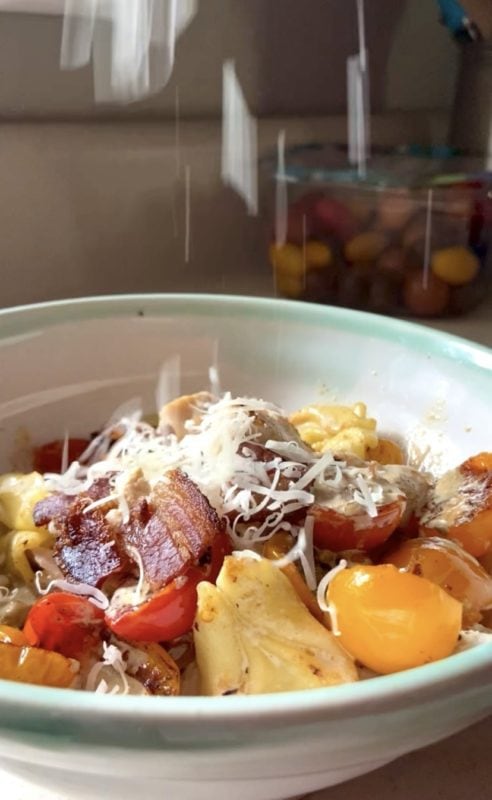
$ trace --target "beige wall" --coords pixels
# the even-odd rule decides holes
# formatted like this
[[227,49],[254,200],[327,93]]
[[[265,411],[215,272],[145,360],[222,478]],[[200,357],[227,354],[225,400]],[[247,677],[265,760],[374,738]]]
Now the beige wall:
[[[71,296],[138,291],[209,291],[249,293],[272,292],[272,274],[266,258],[272,206],[271,182],[263,179],[260,217],[250,217],[238,196],[220,182],[221,122],[186,122],[181,125],[180,176],[176,178],[175,124],[155,122],[0,124],[0,306]],[[442,141],[446,115],[396,112],[373,118],[373,141],[387,145],[407,140],[424,143]],[[263,119],[259,127],[259,146],[262,153],[272,150],[280,128],[286,130],[288,144],[317,140],[341,141],[347,127],[344,117]],[[185,165],[190,168],[190,258],[185,258],[186,209],[183,174]]]
[[[181,110],[185,116],[215,116],[220,112],[222,63],[225,58],[235,58],[239,75],[251,105],[259,114],[330,113],[343,111],[345,102],[345,64],[347,56],[356,50],[355,0],[200,0],[199,13],[179,44],[175,74],[170,85],[153,101],[133,106],[129,111],[174,114],[175,86],[179,87]],[[371,62],[373,109],[446,108],[451,101],[456,55],[448,33],[439,25],[437,3],[433,0],[367,0],[367,33]],[[62,115],[94,113],[91,70],[63,73],[57,68],[62,20],[58,17],[3,13],[0,17],[0,114],[4,116]]]

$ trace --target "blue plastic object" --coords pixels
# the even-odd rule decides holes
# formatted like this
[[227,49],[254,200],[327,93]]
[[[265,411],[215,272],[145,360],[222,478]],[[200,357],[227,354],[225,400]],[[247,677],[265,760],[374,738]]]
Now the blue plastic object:
[[467,14],[461,5],[455,0],[437,0],[441,11],[442,21],[451,31],[454,35],[456,35],[467,33],[469,27]]
[[438,0],[443,23],[455,34],[461,32],[464,27],[464,19],[466,16],[465,12],[461,5],[455,0]]

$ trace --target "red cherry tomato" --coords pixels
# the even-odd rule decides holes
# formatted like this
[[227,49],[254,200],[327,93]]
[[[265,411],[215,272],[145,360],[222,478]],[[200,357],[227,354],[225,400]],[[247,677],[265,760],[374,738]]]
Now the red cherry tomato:
[[367,551],[375,548],[385,542],[397,528],[402,517],[405,506],[403,501],[397,500],[378,509],[377,517],[371,517],[366,513],[348,516],[331,509],[320,506],[313,506],[309,513],[314,519],[313,540],[316,547],[337,552],[355,549]]
[[[33,456],[33,464],[34,470],[40,473],[45,473],[50,472],[57,473],[61,471],[62,465],[64,442],[63,440],[56,440],[35,448]],[[80,438],[72,438],[68,440],[68,463],[78,460],[89,444],[89,440]]]
[[216,534],[209,551],[210,556],[207,564],[199,567],[191,567],[184,575],[176,578],[142,604],[117,612],[108,611],[106,615],[106,624],[116,635],[129,640],[153,642],[169,641],[183,635],[191,629],[195,617],[197,602],[197,585],[202,581],[215,582],[225,557],[232,550],[227,534]]
[[356,224],[353,216],[348,208],[343,204],[333,198],[322,196],[315,201],[311,208],[311,215],[313,231],[320,235],[334,235],[340,238],[344,243],[356,233]]
[[99,644],[101,631],[104,620],[104,613],[86,598],[74,595],[67,592],[55,592],[40,599],[33,605],[28,614],[24,625],[23,632],[29,645],[57,652],[67,657],[78,659],[94,646]]
[[195,568],[191,568],[186,574],[175,579],[143,603],[113,616],[110,609],[105,618],[107,625],[113,633],[122,638],[137,641],[157,642],[166,641],[179,637],[191,629],[194,619],[197,601],[197,585],[202,579],[202,573]]

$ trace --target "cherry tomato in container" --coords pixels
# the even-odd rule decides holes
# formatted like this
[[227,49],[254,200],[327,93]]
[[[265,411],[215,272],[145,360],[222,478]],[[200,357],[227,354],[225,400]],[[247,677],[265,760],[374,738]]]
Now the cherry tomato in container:
[[397,528],[402,518],[405,508],[405,501],[397,500],[379,508],[376,518],[365,512],[349,516],[332,509],[316,505],[311,508],[308,514],[314,518],[313,540],[316,547],[337,552],[357,549],[367,551],[375,548],[385,543]]
[[[42,473],[56,473],[61,472],[65,444],[63,440],[57,440],[45,444],[35,448],[33,456],[33,464],[35,471]],[[89,440],[80,438],[70,438],[68,441],[68,463],[78,460],[90,443]]]
[[41,598],[33,605],[28,614],[24,625],[23,632],[28,644],[32,646],[54,651],[70,658],[80,659],[84,654],[99,644],[104,618],[103,611],[90,602],[87,598],[60,591]]
[[109,609],[105,616],[106,624],[116,635],[128,640],[153,642],[170,641],[187,633],[192,628],[197,606],[197,584],[203,581],[215,582],[222,566],[225,556],[231,552],[230,540],[226,534],[216,534],[210,547],[208,562],[197,567],[192,567],[183,575],[179,576],[155,593],[147,600],[138,605]]
[[353,215],[346,205],[334,198],[326,196],[322,196],[315,199],[310,203],[309,212],[313,235],[321,236],[326,235],[334,235],[344,242],[353,237],[357,229],[357,223]]
[[414,270],[407,275],[403,289],[403,301],[406,308],[413,314],[417,316],[428,317],[440,316],[444,313],[448,305],[450,297],[450,289],[448,285],[432,274],[428,274],[426,281],[421,270]]

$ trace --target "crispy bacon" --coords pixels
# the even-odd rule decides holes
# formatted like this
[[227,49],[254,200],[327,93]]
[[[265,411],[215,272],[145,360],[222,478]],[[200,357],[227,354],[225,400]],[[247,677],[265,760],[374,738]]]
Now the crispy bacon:
[[[184,572],[191,564],[199,561],[206,552],[216,533],[222,532],[223,526],[217,514],[195,484],[181,470],[174,470],[152,490],[138,471],[132,477],[124,493],[130,509],[129,523],[123,523],[116,510],[116,503],[111,501],[99,507],[86,509],[94,500],[100,500],[112,492],[107,479],[98,480],[87,491],[74,496],[54,494],[36,504],[33,515],[36,525],[46,525],[53,521],[56,536],[53,556],[67,579],[100,587],[110,578],[124,579],[137,572],[135,550],[137,550],[143,565],[144,576],[151,589],[156,590]],[[110,510],[116,511],[114,519],[107,515]]]
[[68,495],[61,493],[55,493],[48,496],[42,500],[37,502],[33,510],[33,519],[36,526],[46,526],[52,521],[62,520],[70,514],[71,509],[77,498],[86,498],[86,505],[90,502],[102,499],[111,493],[110,482],[109,477],[100,478],[93,482],[86,492],[75,495]]
[[118,528],[110,524],[106,518],[108,507],[99,507],[84,513],[84,508],[88,505],[87,499],[79,497],[71,507],[68,515],[58,529],[54,551],[55,559],[64,573],[73,580],[99,587],[109,578],[118,575],[123,577],[129,574],[132,566]]
[[40,527],[48,525],[52,521],[62,519],[69,513],[71,505],[74,501],[74,497],[60,493],[55,493],[37,502],[34,507],[33,512],[33,518],[35,525]]
[[222,531],[223,526],[217,514],[197,487],[181,470],[174,470],[166,476],[167,480],[157,484],[150,494],[148,501],[142,499],[131,508],[129,525],[126,527],[125,536],[127,542],[138,550],[142,561],[145,578],[152,589],[158,589],[182,573],[193,563],[199,560],[209,547],[215,535]]
[[70,580],[99,587],[109,578],[117,575],[123,578],[132,571],[132,565],[121,536],[119,526],[110,523],[106,518],[107,511],[116,506],[112,503],[85,511],[92,502],[109,494],[109,483],[104,479],[93,484],[88,491],[72,496],[56,493],[37,503],[33,512],[33,518],[37,526],[46,525],[52,522],[55,530],[54,558],[64,575]]

